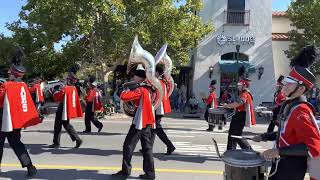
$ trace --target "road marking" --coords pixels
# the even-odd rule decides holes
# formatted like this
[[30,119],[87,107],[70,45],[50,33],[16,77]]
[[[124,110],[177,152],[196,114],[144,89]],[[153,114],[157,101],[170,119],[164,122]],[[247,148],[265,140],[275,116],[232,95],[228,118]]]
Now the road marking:
[[[63,165],[44,165],[36,164],[34,165],[38,168],[49,169],[68,169],[87,170],[115,170],[113,171],[121,170],[121,168],[120,167],[106,166],[83,166]],[[223,171],[202,170],[198,170],[180,169],[164,169],[158,168],[160,169],[155,169],[156,172],[171,173],[182,173],[201,174],[209,174],[222,175]],[[19,167],[20,169],[21,165],[19,164],[3,164],[0,166],[5,167]],[[132,168],[133,171],[143,171],[143,169],[141,168]]]

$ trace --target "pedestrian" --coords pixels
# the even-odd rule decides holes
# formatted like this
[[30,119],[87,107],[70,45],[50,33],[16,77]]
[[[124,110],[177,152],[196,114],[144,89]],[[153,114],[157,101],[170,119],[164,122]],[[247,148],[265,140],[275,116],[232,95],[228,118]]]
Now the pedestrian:
[[250,145],[247,141],[246,139],[241,139],[233,138],[232,135],[239,136],[241,136],[244,128],[246,126],[251,127],[251,126],[256,124],[256,121],[254,116],[253,105],[253,99],[251,94],[248,88],[249,88],[249,80],[244,78],[242,78],[237,84],[239,92],[239,99],[236,101],[230,104],[224,104],[223,107],[226,108],[232,109],[236,109],[235,115],[232,118],[230,125],[228,137],[227,150],[235,150],[237,146],[238,143],[242,149],[252,149]]
[[268,180],[281,180],[285,179],[296,180],[303,180],[308,169],[311,180],[315,180],[320,179],[319,164],[320,166],[320,133],[319,128],[315,119],[315,111],[312,105],[307,102],[305,95],[307,90],[310,90],[316,81],[315,77],[308,68],[315,59],[316,54],[314,46],[307,46],[301,50],[299,54],[292,62],[293,67],[288,77],[284,78],[283,82],[284,84],[282,91],[288,99],[281,109],[279,123],[280,121],[280,126],[278,132],[267,133],[255,136],[253,140],[257,142],[270,140],[271,141],[276,141],[276,147],[263,152],[262,155],[265,159],[274,159]]
[[179,96],[179,112],[184,113],[185,112],[185,108],[187,100],[188,99],[184,96],[183,95],[182,91],[179,92],[181,92]]
[[8,72],[9,77],[9,81],[0,83],[0,129],[1,127],[0,136],[0,165],[2,160],[4,144],[6,137],[8,140],[8,142],[14,151],[20,162],[23,168],[27,167],[28,172],[28,176],[32,177],[37,173],[37,169],[33,164],[24,144],[21,141],[21,129],[24,128],[35,125],[41,122],[35,106],[32,100],[31,94],[28,90],[28,86],[21,80],[26,72],[24,67],[22,66],[23,52],[19,49],[16,54],[12,59],[12,64]]
[[192,114],[196,114],[198,110],[199,104],[199,103],[194,94],[193,93],[190,99],[189,98],[190,113]]
[[75,75],[76,71],[76,68],[72,68],[67,78],[66,82],[67,84],[59,91],[54,93],[54,98],[55,102],[59,102],[58,108],[56,114],[54,125],[54,131],[53,144],[48,147],[51,148],[59,148],[60,146],[60,139],[62,126],[63,126],[69,135],[72,141],[76,141],[76,145],[75,148],[79,148],[81,146],[82,142],[82,141],[73,127],[70,123],[70,120],[76,118],[82,117],[83,115],[80,102],[80,99],[78,95],[76,87],[74,85],[77,81],[77,79]]
[[313,106],[315,109],[317,113],[318,111],[318,104],[319,90],[316,86],[315,84],[314,86],[310,91],[310,99],[309,97],[308,102],[310,102]]
[[87,90],[85,100],[86,107],[85,112],[85,130],[82,132],[89,133],[91,132],[91,122],[95,125],[98,130],[98,132],[101,132],[103,125],[98,119],[95,115],[95,112],[99,111],[103,108],[102,101],[102,97],[101,92],[97,89],[97,85],[95,76],[90,76],[88,82]]
[[216,109],[218,105],[217,97],[216,94],[215,90],[216,80],[212,80],[209,86],[210,93],[208,97],[209,98],[204,99],[204,100],[206,103],[206,110],[204,116],[206,120],[208,123],[208,127],[207,131],[213,131],[214,127],[214,126],[209,123],[209,109],[211,108]]
[[138,108],[137,109],[130,128],[123,145],[123,154],[122,169],[118,172],[112,175],[121,177],[126,178],[130,176],[132,168],[131,161],[135,147],[139,140],[141,141],[143,158],[143,170],[145,174],[139,176],[140,178],[145,179],[155,179],[155,173],[152,148],[153,150],[152,135],[151,129],[155,127],[155,120],[153,108],[151,100],[151,96],[150,92],[151,90],[148,86],[142,85],[146,79],[146,73],[143,68],[138,66],[134,72],[133,83],[138,85],[135,87],[129,87],[132,89],[126,89],[122,91],[120,97],[124,102],[133,101]]

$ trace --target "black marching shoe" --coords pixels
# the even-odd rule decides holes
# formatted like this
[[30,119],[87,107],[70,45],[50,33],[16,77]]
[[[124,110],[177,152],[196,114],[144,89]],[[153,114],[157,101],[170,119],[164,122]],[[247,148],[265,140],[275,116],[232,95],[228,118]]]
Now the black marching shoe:
[[49,145],[48,148],[59,148],[61,146],[57,144],[51,144],[53,145]]
[[101,131],[103,128],[103,124],[100,124],[102,125],[98,128],[98,132],[102,132]]
[[36,175],[37,174],[37,170],[35,166],[33,165],[31,165],[27,167],[28,171],[28,174],[26,174],[30,177],[32,177]]
[[76,144],[75,148],[79,148],[82,144],[84,142],[80,139],[78,140],[76,140]]
[[171,155],[176,149],[174,146],[170,148],[167,148],[167,153],[166,151],[165,155]]
[[149,179],[154,180],[155,178],[155,176],[154,175],[144,174],[143,175],[139,175],[139,178],[142,179]]
[[129,177],[129,174],[125,173],[121,170],[116,173],[112,174],[112,176],[122,177],[125,178]]
[[91,129],[89,132],[89,130],[85,130],[85,131],[82,132],[85,133],[91,133]]

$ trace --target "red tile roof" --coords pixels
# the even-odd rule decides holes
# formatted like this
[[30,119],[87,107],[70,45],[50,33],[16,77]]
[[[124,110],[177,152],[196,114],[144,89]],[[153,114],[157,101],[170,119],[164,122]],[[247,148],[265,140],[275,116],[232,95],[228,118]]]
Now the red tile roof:
[[273,11],[272,14],[272,16],[278,17],[282,17],[287,15],[287,13],[283,11]]
[[289,41],[289,35],[286,33],[272,33],[272,40],[275,41]]

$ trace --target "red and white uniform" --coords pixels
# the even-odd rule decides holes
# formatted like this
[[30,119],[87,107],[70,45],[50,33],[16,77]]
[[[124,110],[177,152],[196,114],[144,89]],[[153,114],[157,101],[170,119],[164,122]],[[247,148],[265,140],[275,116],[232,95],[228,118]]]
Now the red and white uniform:
[[31,93],[35,93],[36,96],[35,103],[42,103],[44,102],[43,89],[41,86],[41,83],[35,83],[31,88],[30,86],[29,90]]
[[161,101],[159,106],[156,110],[156,114],[159,115],[163,115],[171,112],[171,108],[169,96],[169,89],[164,81],[164,80],[161,79],[159,80],[162,87],[164,93],[162,101]]
[[254,114],[253,104],[253,100],[252,96],[250,92],[246,90],[242,91],[240,93],[239,99],[240,98],[243,104],[236,108],[237,113],[238,112],[242,112],[245,111],[246,113],[246,123],[245,123],[247,127],[251,127],[251,126],[256,124],[256,120]]
[[86,94],[85,101],[88,103],[93,103],[92,110],[92,112],[99,111],[103,111],[103,105],[101,101],[101,95],[100,91],[96,88],[91,88],[93,89],[88,89],[87,92],[87,96]]
[[315,180],[320,178],[320,131],[315,119],[314,114],[310,107],[306,103],[302,103],[293,108],[290,112],[285,122],[283,127],[280,132],[279,147],[286,147],[291,145],[300,144],[304,144],[308,147],[310,159],[309,157],[309,172],[311,177]]
[[62,120],[67,120],[80,117],[84,116],[82,111],[79,97],[77,91],[76,87],[72,86],[65,86],[61,91],[57,92],[53,95],[54,101],[63,103],[63,109]]
[[214,91],[210,93],[209,96],[206,101],[206,105],[209,106],[210,104],[210,108],[212,108],[216,109],[218,105],[217,98],[215,91]]
[[14,129],[19,129],[24,128],[35,125],[41,122],[37,111],[27,86],[24,82],[13,82],[9,81],[1,84],[0,89],[0,108],[3,108],[1,132],[10,132]]
[[155,120],[154,109],[151,100],[151,95],[149,91],[146,87],[139,87],[135,89],[130,91],[128,90],[123,91],[120,96],[121,100],[125,102],[130,101],[134,101],[135,105],[137,108],[133,122],[135,126],[135,128],[140,130],[144,128],[148,125],[152,125],[152,128],[155,128]]

